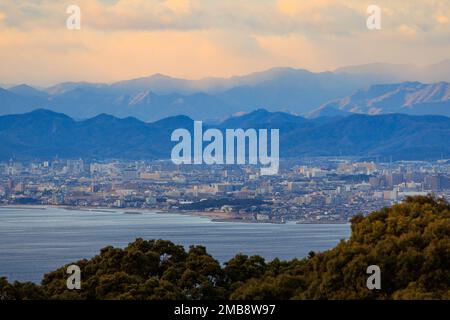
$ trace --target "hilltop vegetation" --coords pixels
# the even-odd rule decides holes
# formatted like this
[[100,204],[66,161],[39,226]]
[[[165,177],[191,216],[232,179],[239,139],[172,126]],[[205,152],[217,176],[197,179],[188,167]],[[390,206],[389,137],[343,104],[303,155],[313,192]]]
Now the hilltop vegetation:
[[[450,299],[450,203],[430,197],[408,198],[404,203],[374,212],[367,217],[357,216],[352,219],[352,235],[347,241],[342,240],[335,248],[322,253],[311,252],[308,257],[300,260],[282,261],[276,259],[269,262],[258,256],[237,255],[222,266],[200,246],[190,247],[189,251],[168,241],[138,239],[123,249],[110,247],[103,248],[98,255],[89,260],[81,260],[75,263],[82,269],[82,290],[67,290],[66,285],[67,276],[65,267],[45,275],[41,285],[29,283],[10,283],[4,278],[0,279],[0,299]],[[366,270],[369,265],[378,265],[381,270],[381,290],[368,290],[366,286],[367,275]]]

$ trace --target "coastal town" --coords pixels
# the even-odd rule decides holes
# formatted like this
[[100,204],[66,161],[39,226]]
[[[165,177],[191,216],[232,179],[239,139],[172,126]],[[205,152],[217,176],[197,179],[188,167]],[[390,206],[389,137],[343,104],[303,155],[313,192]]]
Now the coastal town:
[[325,158],[284,159],[280,163],[279,175],[261,176],[258,166],[202,165],[176,165],[169,161],[97,161],[78,159],[53,159],[46,161],[19,162],[12,159],[0,164],[0,206],[56,206],[81,209],[113,209],[138,214],[147,211],[184,213],[209,217],[215,221],[234,221],[260,223],[283,223],[289,221],[300,223],[347,223],[356,214],[365,214],[400,202],[409,196],[433,194],[450,200],[450,160],[426,161],[370,161],[356,158]]

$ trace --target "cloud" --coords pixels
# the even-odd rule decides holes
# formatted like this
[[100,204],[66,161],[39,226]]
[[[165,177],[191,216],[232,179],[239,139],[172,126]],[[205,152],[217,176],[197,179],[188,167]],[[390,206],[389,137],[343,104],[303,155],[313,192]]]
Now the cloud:
[[[345,36],[358,33],[366,32],[365,23],[367,6],[371,3],[359,0],[318,0],[312,1],[290,0],[253,0],[245,1],[231,0],[225,1],[203,0],[117,0],[113,1],[99,0],[78,0],[76,4],[81,7],[84,27],[109,32],[130,30],[143,31],[158,31],[162,30],[183,31],[219,29],[224,30],[240,30],[254,34],[278,35],[292,33],[316,36],[328,35]],[[427,0],[411,0],[406,2],[402,0],[379,0],[378,3],[383,11],[384,27],[399,30],[401,26],[405,25],[422,32],[427,32],[440,25],[448,23],[448,16],[450,16],[450,2]],[[45,0],[36,1],[16,0],[3,0],[0,9],[7,14],[6,24],[11,27],[29,28],[48,27],[63,27],[66,17],[65,8],[74,1],[65,0],[61,1]]]
[[[0,82],[53,82],[68,80],[110,81],[147,75],[158,72],[180,77],[197,78],[208,76],[229,76],[277,66],[290,66],[322,71],[348,64],[378,62],[410,62],[424,64],[450,58],[450,2],[430,0],[376,0],[382,11],[382,28],[379,32],[366,29],[367,7],[373,1],[359,0],[317,0],[313,1],[293,0],[229,0],[225,1],[201,0],[1,0],[0,5]],[[75,2],[81,7],[81,31],[66,30],[66,7]]]
[[407,25],[402,25],[398,27],[398,30],[400,33],[410,37],[414,37],[417,36],[417,30],[412,27],[411,27]]
[[447,18],[449,17],[442,15],[440,15],[436,17],[436,21],[440,24],[450,24],[450,18]]
[[186,14],[191,12],[192,8],[192,4],[190,0],[166,0],[164,3],[167,8],[172,12],[175,14]]

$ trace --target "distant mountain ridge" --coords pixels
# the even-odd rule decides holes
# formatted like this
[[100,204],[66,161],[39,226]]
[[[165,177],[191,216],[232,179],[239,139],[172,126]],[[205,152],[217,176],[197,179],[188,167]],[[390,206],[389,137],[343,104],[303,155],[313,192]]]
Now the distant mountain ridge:
[[334,72],[338,73],[359,74],[361,75],[366,74],[378,75],[389,78],[391,82],[397,82],[414,81],[427,83],[442,82],[450,82],[450,58],[436,63],[423,66],[419,66],[412,64],[373,63],[360,65],[356,65],[337,68]]
[[327,102],[350,94],[363,86],[384,82],[389,80],[383,76],[372,76],[353,74],[326,72],[314,73],[303,69],[283,68],[276,68],[268,70],[225,79],[219,78],[208,78],[200,80],[190,80],[173,78],[159,74],[144,78],[117,82],[112,84],[78,83],[70,82],[58,84],[42,91],[23,84],[4,91],[11,97],[4,97],[0,92],[0,115],[29,112],[36,109],[43,108],[66,114],[76,119],[86,119],[105,112],[120,117],[132,116],[145,121],[152,121],[175,115],[182,114],[201,120],[212,119],[223,120],[236,113],[252,111],[259,108],[263,108],[273,111],[288,111],[300,114],[306,113]]
[[158,74],[146,77],[112,83],[64,82],[42,90],[24,84],[5,89],[0,89],[0,115],[23,113],[42,108],[66,114],[75,119],[86,119],[104,113],[123,118],[131,116],[144,121],[153,121],[181,114],[200,120],[214,120],[218,122],[228,118],[234,114],[245,113],[261,108],[271,111],[283,111],[311,117],[329,116],[345,116],[351,113],[377,114],[392,113],[449,115],[450,104],[448,90],[448,83],[443,81],[428,83],[417,82],[417,79],[450,79],[450,60],[422,68],[408,65],[373,64],[340,68],[332,72],[311,72],[303,69],[285,68],[278,68],[227,78],[206,78],[198,80],[189,80]]
[[450,83],[442,82],[431,84],[425,84],[417,82],[406,82],[398,84],[374,85],[364,89],[360,89],[350,96],[327,103],[309,114],[310,117],[317,117],[332,113],[344,115],[349,113],[376,114],[399,113],[415,115],[428,115],[435,114],[439,115],[450,116]]
[[[273,113],[265,110],[258,110],[251,113],[229,119],[215,126],[222,129],[251,128],[280,128],[280,153],[282,157],[327,156],[391,157],[395,159],[413,160],[434,159],[450,156],[450,118],[439,116],[415,116],[392,114],[372,116],[364,115],[355,115],[331,118],[326,121],[305,118],[280,112]],[[56,157],[65,158],[104,159],[169,159],[171,150],[175,143],[170,140],[171,133],[178,128],[186,128],[192,132],[193,120],[185,116],[174,116],[151,123],[146,123],[131,117],[123,119],[104,114],[82,121],[76,121],[66,115],[41,109],[25,114],[0,116],[0,159],[5,160],[12,158],[21,159],[48,159]]]

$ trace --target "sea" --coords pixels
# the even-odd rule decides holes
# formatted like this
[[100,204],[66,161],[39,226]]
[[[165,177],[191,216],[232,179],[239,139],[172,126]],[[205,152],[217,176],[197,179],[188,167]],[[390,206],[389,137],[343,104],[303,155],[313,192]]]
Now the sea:
[[172,213],[145,212],[140,214],[130,214],[123,211],[103,210],[76,210],[60,208],[0,207],[0,277],[7,277],[9,281],[28,281],[40,283],[44,274],[54,270],[63,265],[85,258],[90,258],[98,254],[100,249],[106,246],[124,247],[137,238],[149,239],[165,239],[184,246],[188,249],[192,245],[201,245],[206,247],[208,252],[222,264],[238,253],[250,255],[259,255],[269,261],[277,257],[283,260],[306,257],[310,251],[324,251],[333,247],[342,239],[347,239],[350,234],[350,224],[297,224],[293,222],[281,224],[233,222],[215,222],[208,218]]

